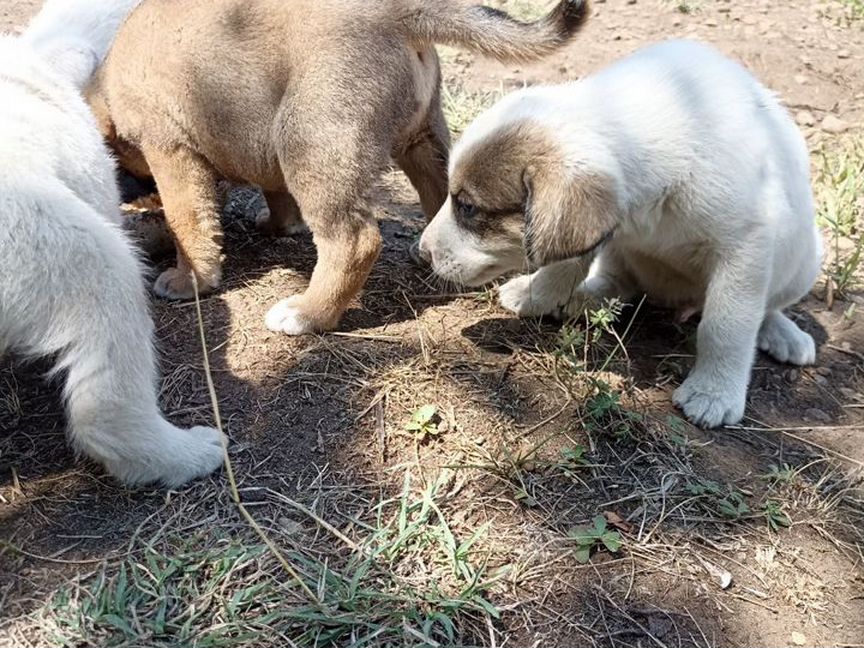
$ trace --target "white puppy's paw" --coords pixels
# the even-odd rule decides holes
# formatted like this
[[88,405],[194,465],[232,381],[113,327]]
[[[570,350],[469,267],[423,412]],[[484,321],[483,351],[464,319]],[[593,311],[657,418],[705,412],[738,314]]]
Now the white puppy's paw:
[[217,429],[206,427],[199,426],[189,429],[174,428],[174,434],[185,436],[183,442],[176,448],[176,453],[172,458],[171,464],[166,467],[159,479],[166,487],[176,487],[198,478],[203,477],[215,471],[222,465],[224,457],[223,453],[222,436]]
[[549,284],[533,275],[521,275],[507,282],[499,288],[499,301],[504,308],[522,317],[530,317],[551,316],[563,319],[569,316],[579,315],[585,308],[588,298],[583,292],[576,290],[566,295],[561,295],[559,290],[550,289]]
[[154,424],[156,432],[144,433],[145,439],[131,440],[125,448],[115,448],[107,453],[104,448],[85,445],[81,448],[97,460],[103,460],[108,471],[119,480],[130,485],[159,483],[170,488],[179,487],[197,478],[204,477],[219,468],[223,461],[222,437],[217,429],[206,427],[196,427],[189,429],[178,428],[160,418]]
[[298,300],[298,295],[281,301],[276,305],[270,309],[266,316],[265,321],[266,327],[273,332],[278,332],[296,336],[315,332],[315,326],[302,313]]
[[549,303],[548,298],[541,290],[535,290],[536,286],[532,286],[532,275],[521,275],[508,281],[499,288],[499,300],[503,307],[521,317],[535,317],[550,314],[557,308],[557,304]]
[[816,347],[812,336],[803,331],[793,322],[782,313],[774,312],[767,315],[760,329],[757,343],[759,349],[769,354],[776,360],[780,362],[798,365],[810,365],[816,362]]
[[692,373],[675,392],[673,396],[673,402],[682,409],[686,417],[695,424],[704,428],[713,428],[723,425],[732,425],[738,423],[744,416],[746,400],[746,382],[743,386],[735,381],[720,381],[704,374]]

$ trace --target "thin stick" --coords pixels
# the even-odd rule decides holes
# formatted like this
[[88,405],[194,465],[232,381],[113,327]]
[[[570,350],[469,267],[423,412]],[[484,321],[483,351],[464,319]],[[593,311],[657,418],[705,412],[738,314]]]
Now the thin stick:
[[[864,462],[858,460],[809,439],[792,433],[798,431],[826,431],[849,430],[860,430],[864,429],[863,425],[850,425],[848,426],[823,426],[801,427],[768,427],[726,426],[726,429],[754,432],[776,432],[800,442],[818,449],[830,455],[862,468],[864,468]],[[751,418],[754,422],[764,425],[760,421]]]
[[195,302],[200,338],[202,347],[205,375],[214,415],[216,426],[220,433],[223,453],[223,460],[228,478],[231,497],[242,516],[253,529],[277,559],[285,571],[295,580],[310,599],[319,608],[323,607],[319,599],[300,577],[282,553],[247,510],[241,501],[232,462],[228,452],[227,437],[224,433],[216,392],[212,377],[207,344],[204,329],[197,278],[193,272],[191,273],[195,295]]
[[834,345],[828,344],[827,347],[829,348],[851,356],[856,358],[864,362],[864,354],[848,349]]
[[110,561],[129,556],[132,552],[126,552],[103,557],[95,559],[83,559],[79,560],[69,559],[62,559],[31,553],[5,540],[0,539],[0,548],[5,548],[15,553],[34,559],[41,561],[58,564],[74,565],[95,564]]
[[316,524],[333,535],[354,551],[368,556],[368,552],[333,526],[324,520],[306,507],[281,493],[276,492],[271,489],[266,489],[272,496],[312,519]]

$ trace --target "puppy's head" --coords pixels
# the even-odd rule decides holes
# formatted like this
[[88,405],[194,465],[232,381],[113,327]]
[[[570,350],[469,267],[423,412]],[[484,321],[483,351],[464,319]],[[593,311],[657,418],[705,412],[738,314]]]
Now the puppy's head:
[[497,126],[482,121],[496,118],[494,114],[487,114],[474,123],[455,150],[451,164],[450,197],[423,233],[419,252],[442,278],[464,285],[481,285],[512,271],[523,270],[590,253],[610,237],[618,225],[620,212],[613,177],[586,162],[584,157],[573,159],[572,151],[557,143],[554,131],[532,118],[510,120]]

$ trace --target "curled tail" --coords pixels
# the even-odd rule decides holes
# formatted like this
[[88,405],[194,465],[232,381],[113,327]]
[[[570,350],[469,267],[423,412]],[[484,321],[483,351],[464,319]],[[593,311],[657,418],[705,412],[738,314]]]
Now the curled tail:
[[588,19],[588,0],[563,0],[546,16],[533,22],[522,22],[495,8],[479,5],[465,5],[461,0],[408,0],[409,9],[403,20],[410,40],[457,46],[505,61],[526,62],[542,58],[568,43]]

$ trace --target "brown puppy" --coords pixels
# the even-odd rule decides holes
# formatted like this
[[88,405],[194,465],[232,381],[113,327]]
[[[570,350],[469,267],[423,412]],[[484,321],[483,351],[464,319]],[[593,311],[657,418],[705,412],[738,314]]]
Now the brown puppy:
[[565,44],[587,18],[586,0],[563,0],[545,19],[525,24],[489,7],[467,6],[462,0],[144,0],[120,31],[100,75],[101,96],[91,96],[124,165],[138,175],[153,172],[177,246],[177,266],[160,275],[153,289],[161,296],[186,299],[192,295],[191,270],[205,290],[219,285],[222,235],[217,212],[216,178],[261,186],[270,208],[269,228],[283,231],[297,226],[301,211],[318,248],[318,261],[306,293],[278,303],[267,316],[267,327],[293,335],[333,328],[364,283],[382,245],[379,230],[367,204],[367,194],[392,156],[417,189],[425,215],[431,219],[446,199],[449,135],[439,102],[440,70],[433,43],[455,44],[503,60],[535,60]]

